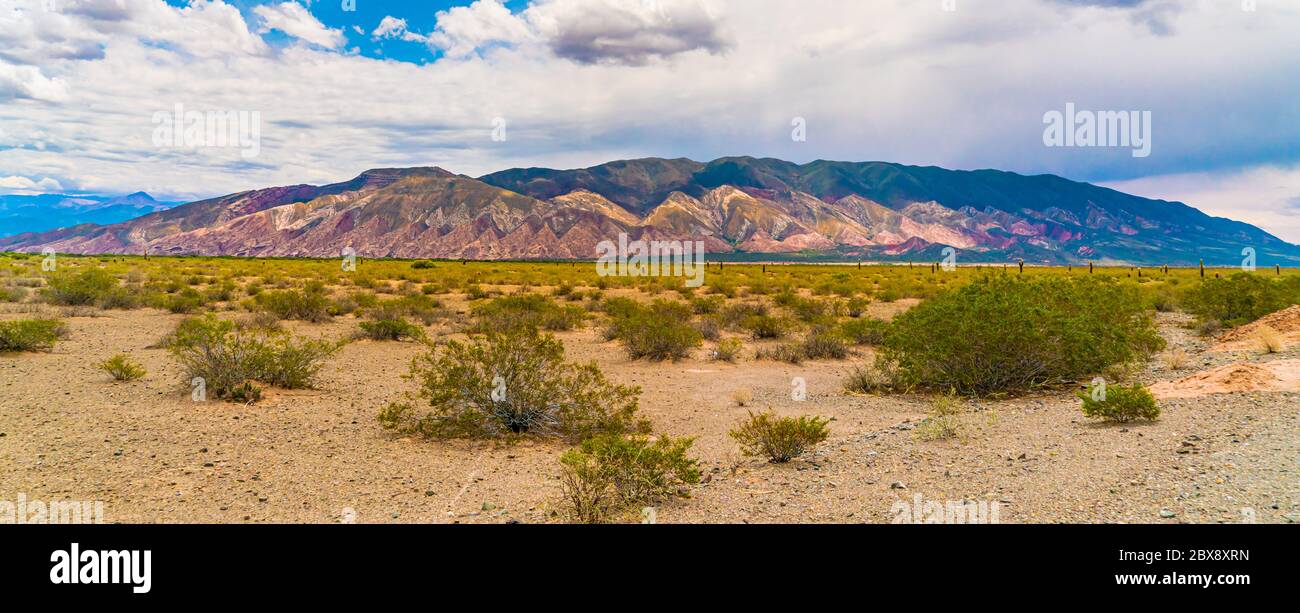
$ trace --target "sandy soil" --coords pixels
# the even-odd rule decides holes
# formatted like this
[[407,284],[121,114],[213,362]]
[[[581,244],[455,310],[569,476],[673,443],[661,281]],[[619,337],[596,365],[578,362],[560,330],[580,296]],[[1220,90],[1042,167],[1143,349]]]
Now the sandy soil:
[[[697,436],[695,450],[707,475],[691,498],[657,508],[658,522],[889,522],[897,501],[997,501],[1002,522],[1300,521],[1300,441],[1296,393],[1252,391],[1163,400],[1163,419],[1153,424],[1120,426],[1089,423],[1069,391],[1021,399],[972,402],[964,439],[929,443],[914,440],[912,429],[925,415],[926,398],[846,396],[841,391],[842,378],[867,354],[846,362],[812,362],[800,366],[747,360],[735,365],[689,360],[674,364],[631,363],[615,343],[602,343],[595,327],[562,335],[572,361],[596,361],[613,380],[643,386],[642,409],[664,433]],[[272,393],[256,406],[191,401],[178,366],[164,350],[148,348],[181,318],[156,311],[131,311],[68,319],[72,335],[52,352],[0,356],[0,500],[102,500],[108,522],[555,522],[561,444],[526,441],[515,445],[432,441],[392,435],[375,422],[379,407],[410,387],[401,376],[421,347],[411,343],[351,342],[326,365],[317,390]],[[831,439],[810,455],[783,466],[742,457],[726,433],[751,407],[784,413],[833,416]],[[1180,326],[1180,315],[1160,318],[1165,336],[1194,356],[1190,368],[1172,373],[1155,361],[1139,377],[1146,382],[1173,380],[1240,360],[1259,365],[1300,357],[1296,346],[1275,356],[1215,354]],[[115,383],[92,365],[116,353],[127,353],[148,368],[149,376],[134,383]],[[324,325],[292,324],[298,333],[335,338],[349,334],[356,320],[343,317]],[[741,388],[753,393],[749,408],[735,405],[731,394]],[[796,376],[806,382],[807,400],[791,399]]]
[[1215,351],[1243,351],[1258,350],[1260,343],[1256,336],[1266,329],[1271,329],[1284,346],[1300,344],[1300,304],[1265,316],[1254,322],[1226,331],[1218,337],[1218,343],[1210,350]]

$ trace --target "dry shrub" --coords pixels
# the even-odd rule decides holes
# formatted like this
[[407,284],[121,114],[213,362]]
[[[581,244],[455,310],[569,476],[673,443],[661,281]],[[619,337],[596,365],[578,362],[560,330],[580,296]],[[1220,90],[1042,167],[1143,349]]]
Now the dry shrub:
[[1191,356],[1187,351],[1180,347],[1176,347],[1161,355],[1161,360],[1166,369],[1173,371],[1184,369],[1190,364]]
[[1253,342],[1258,349],[1266,354],[1280,353],[1285,349],[1285,342],[1283,336],[1275,329],[1267,325],[1262,325],[1254,331],[1251,337]]

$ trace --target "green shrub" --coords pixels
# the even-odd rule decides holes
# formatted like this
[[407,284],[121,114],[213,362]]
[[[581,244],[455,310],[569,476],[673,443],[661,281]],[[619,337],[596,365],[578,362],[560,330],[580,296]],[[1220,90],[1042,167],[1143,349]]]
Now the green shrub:
[[[1100,389],[1091,389],[1080,391],[1077,396],[1082,400],[1082,411],[1086,417],[1122,423],[1138,420],[1156,421],[1161,413],[1151,392],[1140,384],[1126,385],[1108,385]],[[1094,392],[1100,398],[1094,399]]]
[[579,440],[600,433],[648,432],[649,423],[636,417],[639,388],[611,384],[594,364],[580,365],[565,363],[563,346],[556,338],[529,327],[513,327],[501,332],[489,332],[485,339],[466,343],[451,341],[413,360],[410,375],[420,386],[416,394],[382,409],[379,419],[385,428],[437,438],[487,438],[526,434]]
[[1225,278],[1208,278],[1188,290],[1183,300],[1183,308],[1199,317],[1201,321],[1216,320],[1229,328],[1251,322],[1263,316],[1300,302],[1300,277],[1294,276],[1279,280],[1261,275],[1240,272]]
[[522,294],[498,298],[475,306],[472,310],[478,321],[471,330],[475,332],[499,331],[511,327],[533,327],[549,331],[564,331],[572,329],[585,319],[587,313],[579,306],[561,306],[548,297],[534,294]]
[[272,313],[281,319],[305,321],[316,323],[329,321],[331,304],[322,283],[313,281],[300,290],[262,291],[255,296],[255,303],[262,309]]
[[638,306],[635,310],[614,319],[611,325],[610,335],[623,341],[628,355],[633,359],[646,358],[653,361],[671,360],[675,361],[688,357],[691,350],[702,344],[703,334],[690,324],[692,311],[689,306],[681,303],[664,300],[657,300],[648,306]]
[[258,382],[287,389],[309,388],[325,359],[338,350],[340,344],[295,338],[289,334],[240,326],[210,314],[200,318],[192,318],[182,321],[175,332],[163,343],[183,366],[187,381],[202,377],[207,392],[216,398],[240,401],[253,400],[260,396],[260,390],[253,383]]
[[690,302],[693,312],[698,315],[709,315],[719,313],[725,305],[725,298],[718,295],[710,295],[702,297],[693,298]]
[[803,344],[799,343],[783,343],[772,347],[760,349],[755,353],[755,359],[760,360],[771,360],[784,362],[795,365],[799,365],[808,357],[805,352]]
[[173,294],[164,295],[159,298],[158,307],[176,314],[183,314],[192,313],[200,309],[204,306],[205,302],[203,295],[191,287],[187,287]]
[[144,377],[147,373],[145,369],[135,362],[131,361],[129,357],[123,354],[118,354],[100,363],[95,367],[108,373],[117,381],[133,381]]
[[0,302],[6,302],[19,303],[24,301],[28,294],[28,290],[23,287],[13,286],[15,287],[0,287]]
[[582,523],[604,523],[621,510],[679,496],[687,496],[682,487],[700,482],[700,472],[696,461],[686,455],[694,439],[662,436],[652,441],[645,436],[600,435],[582,442],[580,446],[563,454],[560,459],[562,466],[561,487],[568,511],[573,520]]
[[747,317],[741,321],[740,326],[751,334],[755,340],[774,339],[783,338],[791,327],[787,321],[772,316],[755,314]]
[[743,350],[743,344],[740,340],[732,338],[719,341],[712,355],[714,360],[732,363],[736,362]]
[[827,426],[831,419],[814,416],[786,417],[779,418],[771,413],[762,413],[756,414],[750,411],[748,419],[741,422],[738,427],[730,431],[729,435],[739,443],[746,456],[764,456],[774,463],[783,463],[801,455],[830,436]]
[[418,340],[424,338],[425,334],[423,329],[399,316],[385,313],[377,316],[373,321],[363,321],[358,324],[361,334],[365,338],[380,341],[398,341],[404,339]]
[[57,341],[66,336],[67,332],[65,324],[59,320],[39,319],[0,321],[0,352],[38,351],[51,349]]
[[125,287],[116,286],[103,293],[99,298],[97,302],[99,307],[103,309],[113,309],[128,310],[137,308],[142,304],[142,299],[138,290]]
[[808,359],[845,359],[848,354],[848,348],[843,338],[835,329],[825,326],[815,326],[809,331],[802,344],[802,353]]
[[856,345],[867,345],[874,346],[882,344],[889,329],[889,322],[868,318],[861,318],[847,321],[840,325],[840,332],[851,342]]
[[734,328],[743,327],[742,324],[748,319],[754,316],[764,316],[768,315],[769,309],[765,304],[759,303],[742,303],[725,306],[719,313],[719,318],[722,324],[729,328]]
[[846,304],[846,313],[849,317],[856,318],[860,317],[865,314],[867,309],[871,302],[869,299],[860,297],[853,297]]
[[974,395],[1019,391],[1074,382],[1113,364],[1142,360],[1165,345],[1135,286],[1095,279],[995,275],[941,294],[903,313],[892,323],[877,358],[883,363],[896,363],[899,388],[918,387]]
[[43,290],[44,297],[51,304],[66,306],[84,306],[96,304],[106,293],[118,286],[117,279],[105,270],[98,268],[88,268],[78,273],[64,273],[52,276],[48,280],[48,284]]

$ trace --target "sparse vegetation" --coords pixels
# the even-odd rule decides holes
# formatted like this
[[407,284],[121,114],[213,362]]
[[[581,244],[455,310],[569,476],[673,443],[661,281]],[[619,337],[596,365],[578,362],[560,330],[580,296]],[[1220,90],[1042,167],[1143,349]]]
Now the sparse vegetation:
[[613,337],[623,342],[629,356],[634,359],[646,358],[652,361],[679,360],[687,357],[692,349],[701,345],[704,336],[690,324],[691,310],[686,304],[664,300],[657,300],[648,306],[637,306],[614,317],[609,330]]
[[1285,349],[1285,342],[1281,334],[1275,329],[1266,325],[1261,325],[1252,333],[1252,340],[1256,347],[1262,352],[1267,354],[1280,353]]
[[338,349],[338,343],[300,339],[288,334],[243,327],[210,314],[203,317],[184,320],[164,343],[184,368],[187,383],[196,378],[203,379],[205,391],[211,398],[235,401],[247,401],[259,399],[262,391],[254,383],[261,383],[288,389],[310,388],[324,360]]
[[118,354],[100,363],[95,367],[108,373],[117,381],[134,381],[142,378],[148,373],[145,369],[137,363],[133,362],[129,357],[123,354]]
[[586,317],[585,309],[575,306],[561,306],[548,297],[535,294],[522,294],[498,298],[474,307],[473,313],[479,319],[472,330],[476,332],[500,331],[508,328],[524,326],[537,328],[548,331],[565,331],[573,329]]
[[785,463],[801,455],[828,437],[829,433],[827,426],[829,419],[815,416],[785,417],[777,417],[772,413],[750,413],[748,418],[728,433],[738,442],[746,455],[767,457],[772,463]]
[[1140,384],[1126,385],[1106,385],[1100,398],[1094,399],[1094,390],[1081,390],[1077,395],[1082,401],[1082,411],[1086,417],[1121,423],[1139,420],[1153,421],[1159,418],[1160,410],[1151,392]]
[[577,447],[566,452],[561,458],[562,468],[561,485],[565,503],[572,520],[581,523],[606,523],[620,511],[649,503],[690,494],[681,488],[700,482],[700,473],[696,461],[686,455],[694,439],[662,436],[652,440],[646,437],[605,434],[585,440]]
[[314,323],[320,323],[330,320],[330,303],[323,284],[318,281],[310,281],[300,290],[262,291],[255,296],[255,303],[262,309],[274,314],[281,319],[306,321]]
[[0,321],[0,352],[42,351],[52,349],[56,342],[67,334],[67,327],[62,321],[49,319],[21,319],[9,321]]
[[386,428],[438,438],[493,438],[525,435],[563,438],[576,441],[599,434],[622,434],[648,431],[649,423],[637,417],[638,388],[611,384],[594,364],[578,365],[564,362],[563,344],[550,335],[528,327],[514,327],[500,333],[490,332],[485,339],[468,342],[450,341],[415,359],[410,372],[420,387],[417,393],[405,400],[385,406],[378,419]]
[[918,425],[914,431],[915,438],[922,441],[931,441],[944,440],[961,437],[965,431],[962,415],[966,412],[963,401],[957,396],[951,394],[934,397],[930,404],[927,417]]

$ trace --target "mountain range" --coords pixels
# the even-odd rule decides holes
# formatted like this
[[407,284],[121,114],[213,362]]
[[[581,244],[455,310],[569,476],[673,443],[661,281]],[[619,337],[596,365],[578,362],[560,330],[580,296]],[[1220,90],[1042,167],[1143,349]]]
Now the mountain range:
[[50,249],[67,253],[337,257],[346,247],[365,257],[477,259],[593,259],[599,242],[626,233],[631,240],[702,240],[713,257],[758,260],[826,260],[939,261],[946,246],[958,249],[959,261],[1023,261],[1042,264],[1127,263],[1142,265],[1241,264],[1244,248],[1254,248],[1259,265],[1300,265],[1300,248],[1249,224],[1208,215],[1186,204],[1148,199],[1051,175],[1028,176],[996,170],[961,171],[886,163],[817,161],[802,165],[774,159],[731,157],[708,162],[654,158],[619,161],[577,170],[511,169],[475,178],[432,167],[368,170],[350,181],[323,186],[301,185],[265,188],[185,204],[116,223],[91,223],[0,238],[0,250],[34,252]]
[[159,202],[143,191],[123,196],[46,194],[32,195],[0,195],[0,237],[26,232],[37,232],[88,223],[99,224],[111,224],[128,220],[171,207],[178,203]]

